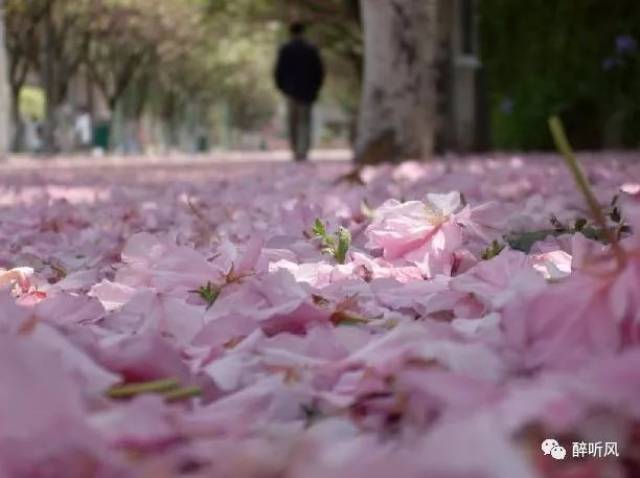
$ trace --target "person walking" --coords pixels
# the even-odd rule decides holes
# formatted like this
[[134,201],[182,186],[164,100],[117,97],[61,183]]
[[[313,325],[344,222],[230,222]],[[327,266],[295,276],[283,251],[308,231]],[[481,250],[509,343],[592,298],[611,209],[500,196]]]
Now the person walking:
[[75,131],[76,146],[83,151],[88,151],[91,149],[93,137],[93,128],[91,116],[87,107],[81,107],[75,119],[75,123],[74,127]]
[[311,121],[313,104],[316,100],[324,81],[325,72],[323,63],[318,48],[307,41],[304,35],[306,27],[301,23],[295,23],[290,26],[291,40],[280,48],[275,70],[276,87],[287,97],[289,133],[289,141],[296,161],[306,161],[311,146],[312,126]]

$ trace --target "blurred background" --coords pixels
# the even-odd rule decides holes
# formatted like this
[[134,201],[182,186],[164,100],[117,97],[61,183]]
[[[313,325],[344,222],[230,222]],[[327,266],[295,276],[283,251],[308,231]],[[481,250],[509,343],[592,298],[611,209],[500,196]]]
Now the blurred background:
[[[324,149],[349,148],[357,138],[359,110],[363,96],[364,60],[373,46],[365,47],[363,7],[358,0],[4,0],[5,67],[10,103],[10,147],[13,152],[34,153],[113,152],[123,154],[181,152],[202,153],[213,150],[273,150],[286,148],[285,107],[273,84],[273,66],[279,45],[288,38],[288,26],[293,20],[309,23],[309,38],[321,49],[329,76],[315,113],[314,143]],[[428,59],[436,97],[433,147],[438,151],[466,152],[488,150],[546,150],[552,147],[545,121],[550,114],[560,114],[576,147],[590,150],[640,147],[640,8],[639,0],[527,0],[421,0],[429,6],[438,34],[432,36],[433,52]],[[376,2],[392,0],[361,0],[373,10]]]

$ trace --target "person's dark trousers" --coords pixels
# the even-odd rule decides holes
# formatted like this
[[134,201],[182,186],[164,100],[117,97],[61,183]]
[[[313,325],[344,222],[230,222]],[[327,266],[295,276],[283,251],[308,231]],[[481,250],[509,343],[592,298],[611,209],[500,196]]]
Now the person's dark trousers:
[[288,102],[289,130],[289,137],[291,148],[294,154],[296,161],[303,161],[307,159],[311,144],[312,127],[311,120],[312,104],[289,98]]

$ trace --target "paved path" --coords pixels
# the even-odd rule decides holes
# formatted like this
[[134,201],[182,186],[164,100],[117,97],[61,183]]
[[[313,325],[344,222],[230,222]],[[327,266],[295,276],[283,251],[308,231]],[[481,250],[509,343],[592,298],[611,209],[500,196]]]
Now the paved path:
[[[261,163],[284,163],[292,161],[289,151],[239,151],[217,152],[204,155],[171,154],[167,155],[121,156],[85,156],[79,155],[54,157],[15,155],[0,164],[0,172],[25,171],[33,170],[38,171],[55,169],[80,168],[94,169],[115,168],[139,168],[149,166],[165,168],[177,168],[219,165],[257,165]],[[311,156],[311,161],[320,161],[343,162],[351,160],[352,154],[349,150],[324,150],[314,151]]]

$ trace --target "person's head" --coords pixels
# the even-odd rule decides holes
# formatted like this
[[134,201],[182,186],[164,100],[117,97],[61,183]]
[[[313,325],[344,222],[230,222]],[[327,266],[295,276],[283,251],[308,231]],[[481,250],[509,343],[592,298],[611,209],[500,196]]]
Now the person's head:
[[299,37],[303,36],[306,30],[306,25],[301,22],[295,22],[290,25],[289,31],[290,30],[291,37]]

